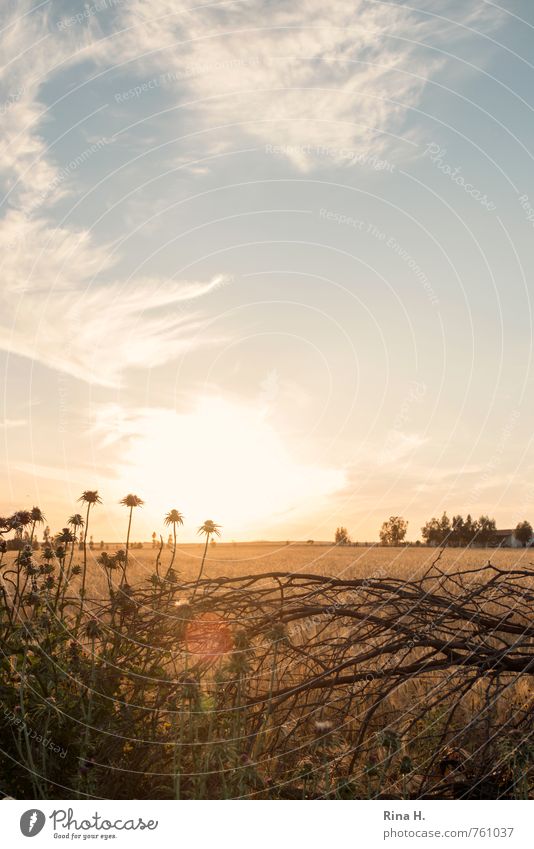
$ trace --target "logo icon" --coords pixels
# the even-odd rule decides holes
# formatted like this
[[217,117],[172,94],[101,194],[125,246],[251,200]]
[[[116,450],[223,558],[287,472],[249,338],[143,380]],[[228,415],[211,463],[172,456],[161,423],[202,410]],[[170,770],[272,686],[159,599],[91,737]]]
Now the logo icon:
[[23,813],[20,819],[20,828],[23,835],[27,837],[33,837],[40,833],[44,826],[46,821],[45,815],[41,810],[35,809],[30,809]]

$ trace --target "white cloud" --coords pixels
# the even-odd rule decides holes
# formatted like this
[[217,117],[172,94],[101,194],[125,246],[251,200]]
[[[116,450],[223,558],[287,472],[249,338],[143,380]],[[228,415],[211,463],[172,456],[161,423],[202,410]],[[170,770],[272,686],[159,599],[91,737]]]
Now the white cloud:
[[[122,9],[122,22],[125,28],[119,40],[110,40],[110,60],[115,60],[119,51],[131,72],[130,60],[137,60],[137,72],[160,70],[164,80],[186,86],[191,98],[179,97],[193,108],[197,125],[217,129],[217,146],[235,142],[241,133],[261,143],[285,146],[285,154],[303,171],[312,167],[322,157],[313,152],[319,147],[331,148],[329,155],[336,161],[347,162],[347,149],[357,156],[376,155],[391,147],[393,135],[400,131],[406,111],[417,105],[428,77],[443,63],[443,56],[416,43],[431,38],[445,38],[451,28],[440,18],[418,15],[403,5],[371,3],[366,0],[337,0],[329,5],[319,0],[307,0],[294,4],[276,0],[250,0],[193,7],[184,0],[156,0],[148,5],[142,0],[132,0]],[[481,25],[485,16],[468,2],[459,17]],[[454,27],[455,38],[460,40],[464,31]]]
[[[103,273],[111,271],[118,259],[107,244],[98,244],[88,229],[53,225],[49,216],[56,201],[75,188],[77,163],[61,170],[40,134],[48,118],[47,109],[40,101],[42,87],[60,66],[64,69],[98,51],[98,44],[77,56],[80,45],[90,45],[91,29],[98,25],[91,19],[89,28],[78,25],[60,31],[48,5],[34,11],[29,3],[9,4],[5,10],[5,24],[0,35],[0,110],[2,114],[3,143],[0,152],[0,183],[6,191],[0,228],[0,348],[35,360],[84,380],[108,386],[116,385],[125,369],[142,366],[149,368],[168,361],[189,346],[203,344],[208,338],[197,335],[202,325],[200,316],[187,310],[178,311],[179,305],[205,295],[225,282],[221,275],[206,283],[171,280],[158,276],[101,283]],[[81,154],[82,160],[100,146],[98,142]]]
[[2,144],[0,152],[0,183],[6,192],[9,205],[27,212],[38,204],[40,196],[47,192],[50,200],[59,198],[64,190],[51,191],[58,169],[50,156],[46,155],[46,144],[41,135],[42,128],[48,117],[46,108],[39,98],[41,88],[56,65],[67,61],[73,52],[73,40],[61,38],[52,21],[50,7],[43,3],[39,9],[33,9],[32,4],[24,1],[19,3],[7,2],[3,11],[3,25],[0,34],[0,108],[2,115]]
[[109,9],[119,33],[99,42],[102,23],[95,14],[63,30],[48,5],[7,2],[0,42],[0,103],[4,140],[0,153],[0,184],[9,191],[0,225],[0,347],[108,387],[118,383],[123,369],[163,364],[188,347],[211,340],[199,333],[202,317],[178,305],[207,293],[221,283],[221,277],[207,283],[178,282],[155,277],[101,283],[104,271],[108,280],[113,269],[110,247],[98,243],[87,229],[52,225],[50,213],[57,200],[76,187],[75,171],[66,180],[41,134],[49,117],[43,98],[43,85],[59,72],[91,59],[104,65],[123,62],[131,84],[133,70],[167,72],[181,78],[190,91],[196,126],[232,125],[227,134],[217,129],[218,144],[223,147],[241,131],[258,142],[289,145],[288,156],[303,170],[312,166],[315,157],[299,149],[302,145],[329,146],[335,159],[345,147],[362,156],[382,148],[386,137],[376,133],[397,130],[406,108],[417,103],[425,78],[436,62],[432,54],[421,54],[409,41],[428,33],[431,24],[401,6],[345,0],[326,6],[319,0],[304,0],[295,6],[279,0],[226,3],[192,9],[182,0],[132,1]]
[[223,285],[228,279],[220,275],[207,282],[181,281],[151,278],[97,282],[93,276],[111,265],[105,246],[95,246],[86,230],[77,233],[66,229],[53,230],[40,221],[9,224],[9,217],[0,230],[0,249],[19,228],[21,237],[12,249],[6,252],[2,270],[5,282],[0,298],[0,348],[28,357],[80,379],[106,386],[117,386],[125,369],[138,367],[149,368],[165,363],[187,349],[214,341],[209,334],[201,332],[204,323],[200,315],[191,310],[191,302]]

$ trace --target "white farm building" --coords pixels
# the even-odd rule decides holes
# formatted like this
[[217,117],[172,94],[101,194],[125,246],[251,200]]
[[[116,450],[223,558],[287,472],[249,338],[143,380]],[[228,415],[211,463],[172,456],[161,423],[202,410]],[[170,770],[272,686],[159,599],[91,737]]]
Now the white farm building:
[[[522,543],[517,540],[514,533],[514,529],[502,529],[495,532],[497,546],[505,548],[521,548],[523,547]],[[534,546],[534,535],[527,544],[527,546]]]

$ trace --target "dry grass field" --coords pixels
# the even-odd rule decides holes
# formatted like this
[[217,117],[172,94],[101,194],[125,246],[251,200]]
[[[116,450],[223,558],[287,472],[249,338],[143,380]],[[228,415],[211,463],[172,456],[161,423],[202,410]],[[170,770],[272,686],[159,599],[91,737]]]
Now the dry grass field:
[[[213,578],[224,576],[232,577],[276,571],[306,573],[347,578],[391,577],[409,580],[419,577],[428,569],[439,554],[439,549],[426,547],[336,546],[323,543],[312,544],[298,543],[218,543],[209,546],[204,575]],[[445,548],[441,554],[440,565],[444,571],[464,571],[484,566],[490,560],[494,565],[503,569],[534,564],[534,549],[449,548]],[[180,578],[191,580],[196,578],[203,551],[203,544],[178,545],[174,566]],[[130,552],[130,573],[132,581],[146,580],[153,573],[157,550],[145,543],[142,550],[134,549]],[[161,557],[162,569],[170,562],[172,551],[165,545]],[[109,553],[125,545],[109,544]],[[95,561],[99,557],[100,551],[95,549],[92,555]]]
[[[204,571],[205,578],[237,577],[268,572],[285,572],[313,574],[348,579],[359,578],[364,579],[389,577],[408,581],[420,578],[440,555],[440,568],[445,572],[474,570],[490,563],[501,569],[534,567],[534,549],[452,548],[439,549],[428,547],[341,546],[325,543],[273,543],[269,542],[233,543],[218,542],[209,546]],[[129,556],[128,580],[134,584],[149,580],[154,571],[158,550],[149,543],[143,543],[143,549],[131,548]],[[174,568],[180,580],[193,581],[197,576],[202,558],[204,544],[178,544],[174,564]],[[92,551],[88,551],[88,588],[101,589],[104,581],[99,559],[102,552],[98,545]],[[165,545],[160,556],[160,571],[164,572],[172,557],[172,548]],[[106,543],[105,550],[110,556],[124,548],[124,543]],[[5,562],[15,562],[16,552],[6,554]],[[81,559],[81,552],[75,552],[75,560]]]

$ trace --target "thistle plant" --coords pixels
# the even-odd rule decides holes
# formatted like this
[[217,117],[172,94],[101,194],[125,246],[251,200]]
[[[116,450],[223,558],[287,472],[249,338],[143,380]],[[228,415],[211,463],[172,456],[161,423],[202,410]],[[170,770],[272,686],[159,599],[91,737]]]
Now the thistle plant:
[[206,539],[200,568],[199,572],[193,593],[192,599],[194,599],[202,576],[209,543],[210,539],[215,535],[220,537],[220,526],[211,520],[206,520],[199,528],[197,532],[200,535],[204,535]]
[[85,526],[83,541],[83,563],[82,578],[80,594],[80,605],[79,618],[81,618],[83,610],[87,571],[87,540],[89,525],[89,520],[91,508],[96,505],[103,503],[97,490],[85,490],[77,501],[87,505],[86,513]]
[[174,541],[172,557],[168,568],[167,575],[168,576],[172,568],[175,559],[177,543],[176,531],[177,525],[183,525],[184,519],[183,515],[177,509],[172,509],[165,517],[164,521],[166,526],[173,525],[173,533]]
[[127,583],[127,573],[130,539],[133,511],[137,507],[141,506],[145,503],[141,498],[134,494],[129,494],[121,500],[120,504],[129,508],[129,517],[126,544],[126,552],[123,576],[123,583]]
[[72,528],[75,538],[72,543],[70,563],[71,563],[74,555],[75,544],[81,531],[85,524],[83,517],[78,513],[71,515],[68,521],[69,528]]
[[39,507],[34,506],[30,512],[30,515],[32,524],[30,536],[30,544],[33,544],[34,536],[37,523],[38,524],[42,524],[46,521],[44,516],[42,512]]

